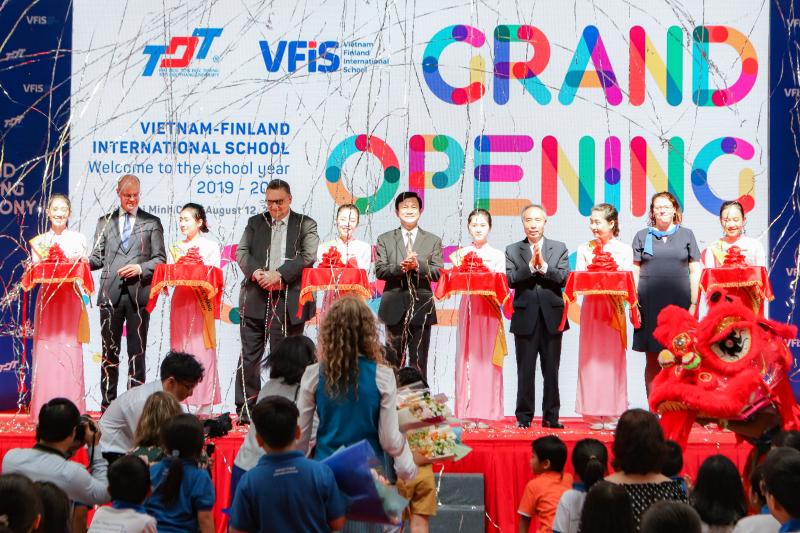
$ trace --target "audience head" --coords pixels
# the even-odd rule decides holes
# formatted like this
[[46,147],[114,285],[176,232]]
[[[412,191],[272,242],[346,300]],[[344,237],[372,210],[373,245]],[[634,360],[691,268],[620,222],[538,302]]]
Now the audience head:
[[176,398],[172,394],[161,391],[157,391],[149,396],[145,403],[135,431],[134,444],[137,447],[145,447],[158,446],[160,443],[160,431],[166,421],[182,413],[182,409]]
[[181,482],[183,477],[183,465],[181,460],[185,459],[197,461],[200,457],[204,446],[204,430],[203,425],[196,416],[189,414],[181,414],[167,421],[161,431],[161,445],[167,457],[165,460],[170,461],[166,478],[158,490],[162,493],[165,504],[170,505],[176,501],[180,493]]
[[358,226],[360,218],[360,212],[357,206],[353,204],[343,204],[337,209],[336,220],[336,225],[338,236],[345,242],[349,241]]
[[783,523],[794,518],[800,518],[800,452],[792,448],[781,447],[770,451],[763,464],[764,486],[766,499],[770,512],[779,522]]
[[772,443],[774,447],[784,447],[793,448],[800,451],[800,431],[795,430],[781,431],[773,440]]
[[665,440],[665,446],[666,452],[665,454],[661,472],[664,476],[671,477],[677,477],[683,469],[683,450],[677,442],[670,440]]
[[268,183],[266,191],[266,199],[267,209],[272,219],[276,221],[283,220],[289,213],[292,200],[291,190],[288,182],[280,179],[273,179]]
[[755,466],[751,472],[749,480],[750,484],[749,491],[749,502],[752,508],[759,510],[767,505],[766,499],[763,488],[764,482],[764,472],[763,463]]
[[700,517],[694,509],[686,503],[669,500],[663,500],[655,503],[648,508],[643,515],[640,526],[640,533],[701,533],[702,525]]
[[584,484],[587,491],[596,483],[604,478],[607,472],[608,454],[605,444],[596,439],[588,438],[577,442],[572,453],[572,464],[576,474]]
[[17,474],[2,474],[0,478],[0,524],[6,527],[15,533],[28,533],[35,529],[40,524],[42,509],[40,497],[33,483],[27,477]]
[[49,443],[71,443],[75,435],[76,429],[80,422],[80,413],[76,405],[68,399],[64,398],[54,398],[42,406],[39,413],[39,419],[36,431],[36,437],[38,441]]
[[656,415],[642,409],[630,409],[622,414],[616,427],[613,448],[614,459],[613,464],[616,470],[620,470],[627,474],[639,474],[660,473],[666,452],[666,448],[663,431]]
[[632,533],[636,531],[631,502],[628,492],[620,485],[601,480],[594,484],[588,492],[581,512],[579,532],[584,533]]
[[346,296],[334,302],[323,319],[318,335],[319,349],[319,358],[321,362],[321,371],[325,377],[326,387],[331,396],[338,396],[351,390],[356,391],[358,380],[358,359],[360,355],[381,364],[384,362],[383,347],[379,340],[376,320],[371,310],[363,300],[350,296]]
[[118,181],[116,191],[120,200],[120,205],[125,212],[133,214],[138,207],[140,199],[140,182],[139,178],[131,174],[125,174]]
[[150,493],[151,482],[149,468],[140,458],[132,455],[127,455],[118,459],[109,467],[107,472],[109,492],[112,500],[116,502],[123,502],[137,505],[142,504]]
[[294,385],[300,383],[306,367],[316,362],[316,346],[310,338],[303,335],[285,337],[269,355],[266,360],[266,367],[270,369],[270,379],[282,379],[286,385]]
[[705,459],[698,472],[695,485],[690,498],[691,504],[700,516],[703,522],[709,525],[732,525],[747,514],[747,508],[743,484],[738,470],[731,460],[722,455],[712,455]]
[[160,376],[163,386],[163,390],[173,395],[180,403],[193,394],[194,389],[203,378],[204,374],[204,369],[202,365],[194,356],[182,352],[170,351],[161,363],[160,372]]
[[417,383],[420,383],[427,388],[428,384],[422,375],[419,369],[411,366],[400,369],[397,374],[397,378],[398,386],[403,387]]
[[265,446],[272,451],[283,450],[292,445],[299,436],[298,418],[299,414],[297,406],[289,399],[279,396],[268,396],[258,402],[252,411],[252,421],[256,429],[256,438],[259,445]]
[[187,203],[182,208],[179,215],[179,228],[182,234],[191,239],[196,236],[198,232],[207,233],[209,230],[205,209],[202,205],[195,203]]
[[52,482],[42,481],[38,481],[34,483],[36,489],[42,505],[42,511],[41,520],[38,526],[35,530],[38,533],[63,533],[71,531],[72,507],[70,500],[64,491]]
[[680,205],[676,197],[672,193],[665,191],[654,194],[651,198],[649,216],[649,225],[654,227],[660,224],[665,227],[671,224],[680,224],[682,221],[682,215]]
[[567,459],[567,448],[565,444],[561,439],[554,435],[548,435],[535,439],[532,443],[532,447],[533,451],[531,461],[531,466],[532,470],[536,475],[546,471],[550,471],[562,473]]

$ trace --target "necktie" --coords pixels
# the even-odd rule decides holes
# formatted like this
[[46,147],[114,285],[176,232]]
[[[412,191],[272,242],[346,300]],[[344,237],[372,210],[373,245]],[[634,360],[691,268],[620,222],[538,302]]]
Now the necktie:
[[268,264],[267,266],[269,270],[275,270],[282,265],[283,251],[283,221],[279,221],[274,223],[272,228]]
[[126,212],[125,214],[125,218],[122,233],[122,244],[123,248],[127,249],[128,247],[130,237],[131,233],[131,228],[130,213]]
[[407,233],[406,250],[408,254],[412,253],[413,251],[413,243],[414,245],[413,235],[411,231],[408,231]]

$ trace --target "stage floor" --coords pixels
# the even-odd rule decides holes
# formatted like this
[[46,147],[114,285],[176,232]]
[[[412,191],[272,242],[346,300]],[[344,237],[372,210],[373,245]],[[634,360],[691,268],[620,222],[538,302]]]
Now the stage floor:
[[[613,431],[592,431],[582,419],[562,419],[566,429],[556,430],[542,428],[537,418],[530,429],[518,429],[512,416],[502,421],[487,423],[485,428],[464,430],[463,442],[472,448],[472,452],[459,462],[434,466],[435,472],[482,473],[485,481],[486,531],[517,532],[516,511],[525,485],[531,478],[530,464],[532,439],[553,433],[563,439],[570,450],[582,438],[593,437],[606,443],[610,450],[613,439]],[[735,435],[729,432],[694,426],[684,458],[685,473],[694,478],[701,463],[707,456],[719,453],[729,456],[742,472],[751,447],[748,443],[737,443]],[[230,499],[230,473],[234,458],[246,433],[247,428],[235,427],[228,436],[215,440],[216,450],[213,459],[212,476],[217,493],[217,504],[215,508],[216,531],[221,532],[227,531],[227,520],[221,511]],[[27,422],[27,415],[0,415],[0,459],[11,448],[32,446],[34,442],[34,426]]]

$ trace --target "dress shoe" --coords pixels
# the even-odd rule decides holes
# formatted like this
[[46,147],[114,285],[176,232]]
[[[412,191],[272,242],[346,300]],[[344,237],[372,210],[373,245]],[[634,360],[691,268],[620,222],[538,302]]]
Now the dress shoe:
[[593,430],[594,431],[599,431],[604,429],[604,423],[602,422],[596,422],[589,425],[589,429]]
[[532,422],[523,420],[518,420],[517,423],[517,427],[520,428],[525,429],[530,428]]
[[546,428],[559,429],[563,429],[566,427],[565,426],[556,420],[555,421],[543,420],[542,423],[542,427]]

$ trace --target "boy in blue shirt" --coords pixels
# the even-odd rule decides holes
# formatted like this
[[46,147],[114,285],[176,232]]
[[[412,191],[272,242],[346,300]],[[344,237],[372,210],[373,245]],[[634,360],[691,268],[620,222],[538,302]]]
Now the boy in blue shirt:
[[336,484],[333,473],[327,465],[307,459],[302,452],[294,450],[294,444],[301,434],[297,423],[299,411],[293,402],[283,397],[269,396],[258,402],[250,414],[256,430],[256,440],[266,453],[259,461],[257,465],[243,476],[237,487],[230,513],[230,533],[280,533],[290,531],[317,532],[328,532],[342,529],[345,522],[345,501]]

